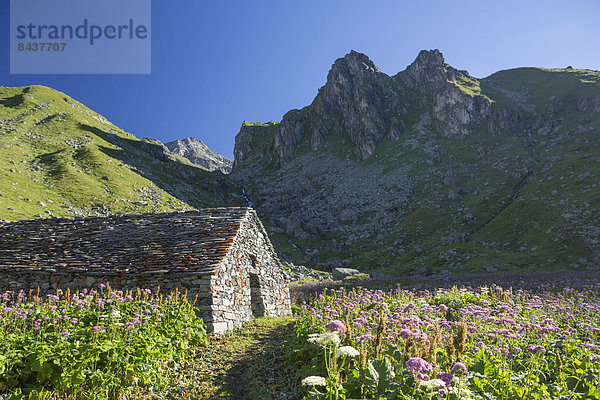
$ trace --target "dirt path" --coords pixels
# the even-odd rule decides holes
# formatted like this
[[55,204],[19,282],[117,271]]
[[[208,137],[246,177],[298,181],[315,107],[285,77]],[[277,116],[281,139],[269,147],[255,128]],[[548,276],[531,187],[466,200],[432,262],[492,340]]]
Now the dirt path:
[[248,322],[242,329],[226,335],[209,337],[209,346],[197,349],[194,360],[182,367],[178,378],[177,393],[171,393],[169,399],[225,399],[246,400],[295,399],[299,380],[297,373],[284,358],[284,341],[294,335],[292,317],[273,318],[264,317]]

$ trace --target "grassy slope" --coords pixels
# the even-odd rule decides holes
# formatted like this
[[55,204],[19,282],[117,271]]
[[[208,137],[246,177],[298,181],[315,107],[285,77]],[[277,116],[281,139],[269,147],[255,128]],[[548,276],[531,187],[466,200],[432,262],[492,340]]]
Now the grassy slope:
[[[582,241],[573,220],[566,219],[564,214],[589,212],[589,217],[577,223],[592,224],[599,208],[600,189],[595,183],[600,175],[599,165],[591,160],[600,153],[600,146],[597,139],[600,120],[598,113],[578,111],[575,106],[576,100],[586,96],[591,99],[600,96],[600,73],[592,71],[552,70],[528,68],[500,72],[489,78],[496,85],[511,91],[526,92],[543,120],[547,116],[543,114],[553,99],[560,98],[556,106],[556,114],[567,116],[567,122],[564,126],[545,136],[534,133],[535,149],[540,155],[537,160],[528,144],[524,128],[510,135],[492,136],[483,129],[462,141],[439,139],[448,150],[441,163],[451,167],[458,178],[458,183],[444,187],[430,178],[431,168],[420,168],[418,158],[405,161],[415,164],[414,179],[419,182],[415,195],[420,203],[401,225],[426,250],[422,255],[408,254],[399,263],[416,267],[420,264],[440,269],[459,266],[461,272],[477,272],[489,266],[501,271],[541,271],[570,268],[584,268],[579,259],[591,260],[592,252]],[[451,231],[471,233],[468,242],[443,246],[438,239]],[[457,187],[465,188],[469,192],[460,200],[443,200],[444,194]],[[472,226],[462,219],[468,212],[459,210],[465,207],[478,219]],[[532,175],[525,181],[514,202],[515,190],[526,176],[525,171],[531,171]],[[487,95],[502,102],[507,101],[493,91],[488,89]],[[427,204],[441,204],[438,210]],[[480,156],[476,150],[478,146],[484,149]],[[582,180],[577,177],[586,173],[590,174]],[[535,115],[529,115],[533,123]]]
[[203,206],[227,204],[232,188],[222,182],[224,178],[189,165],[187,160],[174,156],[160,157],[160,147],[148,141],[141,140],[113,125],[101,116],[66,95],[47,87],[30,86],[21,88],[0,88],[0,219],[12,220],[38,217],[82,215],[104,213],[151,212],[185,210]]

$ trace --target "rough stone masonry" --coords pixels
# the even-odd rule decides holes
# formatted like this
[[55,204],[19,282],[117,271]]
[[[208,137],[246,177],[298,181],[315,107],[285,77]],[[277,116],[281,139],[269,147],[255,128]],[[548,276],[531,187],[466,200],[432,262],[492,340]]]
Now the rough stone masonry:
[[27,290],[40,288],[41,293],[53,293],[60,288],[73,290],[96,287],[101,283],[110,283],[113,287],[123,290],[142,288],[186,291],[190,302],[195,299],[199,312],[211,332],[219,333],[238,327],[253,316],[271,315],[276,316],[290,314],[290,298],[288,281],[264,228],[253,209],[249,208],[213,208],[180,213],[146,214],[83,218],[59,218],[28,220],[0,224],[0,290]]

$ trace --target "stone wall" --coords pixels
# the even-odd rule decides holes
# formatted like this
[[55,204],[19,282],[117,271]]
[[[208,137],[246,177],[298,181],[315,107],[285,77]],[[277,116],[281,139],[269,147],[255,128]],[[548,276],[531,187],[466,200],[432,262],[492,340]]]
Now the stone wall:
[[[104,263],[102,251],[103,240],[79,240],[83,244],[94,243],[93,253],[78,247],[77,237],[79,230],[70,231],[65,226],[75,226],[93,230],[88,224],[112,228],[108,222],[98,219],[61,219],[38,222],[24,221],[22,225],[9,227],[13,240],[20,245],[17,257],[12,257],[10,242],[5,240],[0,266],[0,291],[40,289],[41,295],[54,294],[57,289],[76,291],[85,288],[97,288],[102,283],[109,283],[114,289],[123,291],[146,288],[156,291],[159,286],[164,293],[177,289],[182,293],[187,291],[190,302],[197,300],[195,304],[210,332],[221,333],[240,326],[254,316],[279,316],[291,313],[288,281],[280,262],[255,211],[251,209],[232,209],[226,217],[238,220],[236,230],[228,220],[218,224],[210,220],[216,215],[220,218],[227,211],[222,210],[200,213],[201,218],[190,220],[195,214],[167,215],[179,225],[179,232],[172,227],[169,235],[160,234],[163,221],[154,215],[141,217],[133,216],[127,217],[126,222],[145,223],[149,233],[159,237],[151,243],[165,243],[160,252],[140,249],[141,245],[150,246],[139,236],[135,254],[141,267],[126,258],[133,250],[126,248],[110,253],[123,259],[112,272],[110,264]],[[52,232],[60,230],[60,245],[45,242],[41,234],[32,233],[40,223]],[[52,248],[59,258],[47,258],[44,248]],[[94,257],[95,268],[83,261],[87,257]],[[80,259],[73,260],[65,258],[67,253],[75,253]],[[157,220],[158,224],[150,225],[147,221]],[[174,267],[166,261],[166,257],[175,263]],[[144,259],[144,251],[148,252],[148,258]],[[207,226],[211,232],[207,235]]]
[[76,291],[84,288],[97,289],[100,284],[109,284],[116,290],[123,290],[150,289],[155,292],[159,290],[164,294],[177,290],[182,294],[187,291],[187,298],[197,306],[204,321],[210,321],[212,317],[210,310],[206,310],[206,305],[212,304],[212,296],[210,292],[210,275],[184,274],[165,273],[157,272],[133,274],[123,273],[63,272],[51,268],[45,269],[1,268],[0,273],[0,291],[40,290],[40,295],[45,296],[49,294],[55,294],[57,289]]
[[253,316],[276,316],[287,315],[291,313],[291,304],[287,277],[284,273],[281,264],[267,235],[254,210],[249,210],[247,216],[242,222],[240,228],[229,253],[222,263],[222,268],[213,276],[212,285],[215,333],[240,326],[243,321],[249,320]]

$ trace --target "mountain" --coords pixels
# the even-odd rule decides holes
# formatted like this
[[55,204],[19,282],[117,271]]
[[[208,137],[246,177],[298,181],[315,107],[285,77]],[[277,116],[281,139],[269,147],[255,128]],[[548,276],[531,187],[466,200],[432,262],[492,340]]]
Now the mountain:
[[112,124],[106,119],[65,94],[43,86],[14,87],[0,87],[0,201],[0,219],[11,220],[53,216],[104,215],[114,213],[175,211],[211,206],[243,204],[239,189],[221,172],[212,172],[193,164],[185,158],[172,154],[159,140],[139,139]]
[[211,206],[250,204],[257,209],[282,259],[326,270],[342,265],[390,275],[439,273],[528,272],[600,268],[600,72],[590,70],[523,68],[501,71],[480,80],[447,64],[439,50],[424,51],[404,70],[392,76],[383,73],[366,55],[353,51],[334,62],[325,83],[309,106],[286,113],[279,122],[244,122],[235,139],[233,170],[227,175],[227,161],[193,138],[166,144],[152,139],[139,139],[63,93],[41,86],[0,89],[0,219],[12,220],[41,217],[172,211]]
[[201,141],[192,137],[182,140],[178,140],[165,143],[165,145],[171,153],[185,158],[191,161],[192,163],[210,171],[218,170],[226,174],[231,172],[233,161],[228,159],[211,149]]
[[325,270],[342,265],[394,275],[405,273],[468,273],[592,269],[600,267],[600,72],[590,70],[523,68],[501,71],[480,80],[447,64],[439,50],[421,51],[413,63],[394,76],[385,75],[366,55],[353,51],[334,62],[325,83],[309,106],[286,113],[280,122],[258,123],[244,122],[235,140],[234,164],[231,176],[241,187],[267,226],[281,257]]

